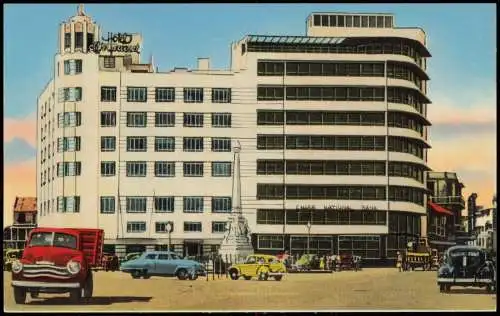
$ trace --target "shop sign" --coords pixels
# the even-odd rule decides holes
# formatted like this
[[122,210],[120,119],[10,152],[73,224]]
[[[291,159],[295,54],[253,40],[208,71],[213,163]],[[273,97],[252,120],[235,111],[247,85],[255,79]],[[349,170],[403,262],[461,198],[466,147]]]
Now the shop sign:
[[138,44],[134,45],[130,45],[133,39],[133,35],[128,33],[114,33],[108,32],[107,38],[101,36],[101,41],[96,41],[89,45],[88,50],[97,54],[101,52],[118,52],[133,53],[131,52],[139,53],[140,45]]

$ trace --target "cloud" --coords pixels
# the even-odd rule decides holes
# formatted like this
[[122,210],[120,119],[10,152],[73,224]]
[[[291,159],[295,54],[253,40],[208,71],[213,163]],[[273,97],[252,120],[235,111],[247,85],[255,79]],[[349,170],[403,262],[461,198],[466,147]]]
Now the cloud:
[[16,162],[21,162],[33,159],[36,155],[36,148],[35,148],[29,144],[24,140],[16,137],[12,141],[5,144],[4,147],[4,163],[8,164]]
[[16,138],[22,139],[32,146],[36,148],[36,129],[37,131],[36,113],[33,113],[22,119],[10,118],[4,118],[4,144],[9,142]]
[[4,165],[4,226],[10,225],[12,223],[13,211],[13,205],[16,196],[36,196],[36,159],[12,164]]
[[493,95],[477,96],[474,101],[470,101],[466,98],[462,99],[456,98],[456,100],[448,97],[439,95],[431,98],[433,103],[428,106],[428,118],[433,125],[445,125],[449,126],[470,125],[496,124],[496,96],[493,92]]

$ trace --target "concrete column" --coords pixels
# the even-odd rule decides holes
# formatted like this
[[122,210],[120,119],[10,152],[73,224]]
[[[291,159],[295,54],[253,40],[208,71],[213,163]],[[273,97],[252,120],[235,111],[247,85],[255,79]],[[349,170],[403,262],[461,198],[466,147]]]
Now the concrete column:
[[120,258],[124,257],[126,254],[126,246],[124,245],[115,245],[115,254]]

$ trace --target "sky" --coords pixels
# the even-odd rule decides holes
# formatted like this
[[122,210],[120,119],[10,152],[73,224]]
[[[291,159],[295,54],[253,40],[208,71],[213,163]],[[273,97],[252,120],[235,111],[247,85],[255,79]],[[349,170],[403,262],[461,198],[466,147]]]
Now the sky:
[[[233,4],[87,4],[84,11],[102,26],[104,32],[139,32],[143,35],[142,61],[147,62],[152,53],[161,72],[177,67],[195,67],[197,57],[210,57],[212,68],[229,68],[230,43],[239,40],[248,34],[274,35],[305,35],[305,20],[311,12],[351,12],[366,13],[381,12],[394,14],[396,27],[423,27],[428,37],[428,48],[433,56],[428,62],[430,104],[427,116],[431,122],[430,137],[429,166],[436,171],[457,172],[459,179],[465,184],[464,197],[474,192],[478,193],[478,204],[490,207],[492,195],[496,192],[496,5],[490,4]],[[57,45],[59,24],[77,13],[77,4],[4,4],[4,220],[6,224],[12,221],[12,207],[15,196],[36,196],[35,154],[36,150],[36,100],[50,78]]]

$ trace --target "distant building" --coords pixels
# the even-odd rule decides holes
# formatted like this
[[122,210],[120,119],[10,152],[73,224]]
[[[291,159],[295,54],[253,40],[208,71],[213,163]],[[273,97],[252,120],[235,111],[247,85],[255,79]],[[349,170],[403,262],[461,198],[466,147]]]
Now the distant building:
[[474,215],[474,220],[473,222],[474,226],[472,234],[476,239],[470,243],[483,248],[496,250],[496,195],[492,201],[493,206],[489,208],[485,208],[482,206],[477,206]]
[[459,180],[456,173],[448,172],[427,172],[427,186],[429,190],[429,195],[427,217],[427,236],[431,246],[440,249],[446,248],[456,244],[459,239],[465,234],[462,223],[461,217],[461,213],[465,206],[465,202],[461,192],[464,186]]
[[3,241],[3,248],[13,248],[20,249],[24,248],[24,244],[31,229],[35,228],[37,224],[37,201],[35,197],[16,197],[13,208],[13,225],[4,228]]

